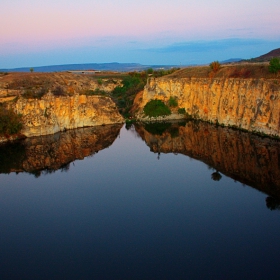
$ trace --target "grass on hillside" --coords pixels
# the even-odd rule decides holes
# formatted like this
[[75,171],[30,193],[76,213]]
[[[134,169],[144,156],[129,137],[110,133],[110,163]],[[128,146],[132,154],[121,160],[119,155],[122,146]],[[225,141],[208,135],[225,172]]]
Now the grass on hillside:
[[271,79],[280,78],[280,76],[269,72],[269,63],[238,63],[232,64],[222,65],[220,69],[215,73],[211,70],[210,66],[197,66],[187,67],[176,72],[172,74],[168,75],[168,77],[177,78],[224,78],[254,78],[258,79],[262,78],[267,79]]

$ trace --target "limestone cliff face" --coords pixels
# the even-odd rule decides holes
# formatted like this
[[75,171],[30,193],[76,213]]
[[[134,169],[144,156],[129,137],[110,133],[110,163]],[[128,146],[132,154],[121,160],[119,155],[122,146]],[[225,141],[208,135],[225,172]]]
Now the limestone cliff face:
[[202,161],[213,168],[234,179],[253,187],[274,197],[280,199],[280,145],[279,141],[267,138],[262,138],[251,134],[228,128],[217,127],[208,123],[188,121],[185,125],[174,124],[169,126],[163,131],[157,134],[155,134],[147,123],[146,126],[136,125],[136,130],[153,152],[158,153],[180,153]]
[[42,173],[50,173],[56,170],[61,169],[67,171],[71,162],[77,159],[82,159],[110,146],[114,142],[118,135],[123,124],[116,124],[114,125],[110,125],[75,129],[53,135],[48,135],[40,137],[35,137],[27,138],[16,143],[11,143],[3,145],[0,145],[0,156],[1,160],[0,165],[0,173],[21,172],[26,172],[33,173],[38,176]]
[[51,134],[68,129],[72,129],[82,127],[93,126],[106,124],[123,123],[123,118],[119,113],[114,102],[110,98],[101,96],[88,96],[76,94],[72,96],[62,97],[56,97],[52,94],[48,92],[41,100],[33,99],[27,99],[19,98],[16,103],[10,105],[16,113],[24,115],[23,116],[24,127],[21,133],[28,137]]
[[144,90],[136,117],[143,120],[143,108],[147,102],[153,99],[158,99],[167,102],[171,96],[178,98],[178,108],[185,108],[186,112],[193,117],[206,121],[223,124],[227,126],[234,126],[251,131],[256,131],[271,135],[275,135],[280,136],[280,80],[251,79],[229,78],[224,79],[218,78],[214,79],[206,78],[172,78],[165,77],[157,79],[150,78]]

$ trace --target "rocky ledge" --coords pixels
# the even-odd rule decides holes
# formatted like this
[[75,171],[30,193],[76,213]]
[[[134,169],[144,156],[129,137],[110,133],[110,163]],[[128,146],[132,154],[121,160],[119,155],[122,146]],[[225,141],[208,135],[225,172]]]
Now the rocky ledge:
[[75,94],[72,96],[55,96],[50,92],[40,99],[28,99],[20,98],[15,102],[10,103],[9,107],[13,109],[17,113],[23,115],[23,122],[24,126],[21,132],[24,136],[28,137],[46,135],[75,128],[95,126],[100,125],[121,123],[125,121],[119,113],[115,104],[109,97],[99,96],[90,96]]
[[[161,78],[150,78],[144,90],[138,98],[136,119],[147,120],[143,113],[144,106],[151,100],[155,99],[162,100],[166,105],[171,97],[176,99],[178,103],[177,108],[172,109],[176,116],[176,112],[180,108],[185,110],[187,116],[205,121],[219,124],[227,126],[231,126],[250,131],[255,132],[263,133],[268,135],[280,137],[280,81],[278,78],[272,79],[253,79],[231,78],[177,78],[165,77]],[[169,119],[173,116],[168,116]]]

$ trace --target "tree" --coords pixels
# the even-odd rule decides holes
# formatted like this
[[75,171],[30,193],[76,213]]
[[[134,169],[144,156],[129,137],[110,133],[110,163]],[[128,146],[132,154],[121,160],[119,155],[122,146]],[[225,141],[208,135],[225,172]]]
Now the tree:
[[31,67],[30,70],[31,74],[34,70],[34,68]]
[[275,57],[276,58],[272,58],[269,63],[269,71],[272,73],[278,73],[276,72],[280,71],[280,62],[279,58]]
[[23,126],[22,117],[21,115],[15,113],[13,110],[5,108],[6,107],[0,106],[0,135],[6,134],[10,135],[14,134],[19,133]]
[[209,64],[211,65],[209,65],[213,72],[216,72],[214,73],[219,72],[217,71],[221,68],[221,64],[217,61],[214,61]]

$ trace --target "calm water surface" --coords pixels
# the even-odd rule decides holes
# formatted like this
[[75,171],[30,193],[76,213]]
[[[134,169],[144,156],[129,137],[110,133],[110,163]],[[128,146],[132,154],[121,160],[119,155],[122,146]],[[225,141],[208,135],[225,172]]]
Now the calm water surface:
[[280,150],[279,143],[242,133],[206,125],[193,123],[166,127],[137,125],[130,128],[110,126],[73,131],[40,138],[29,139],[23,144],[1,147],[0,152],[1,162],[0,171],[0,256],[1,260],[0,279],[279,279],[280,246],[279,167]]

